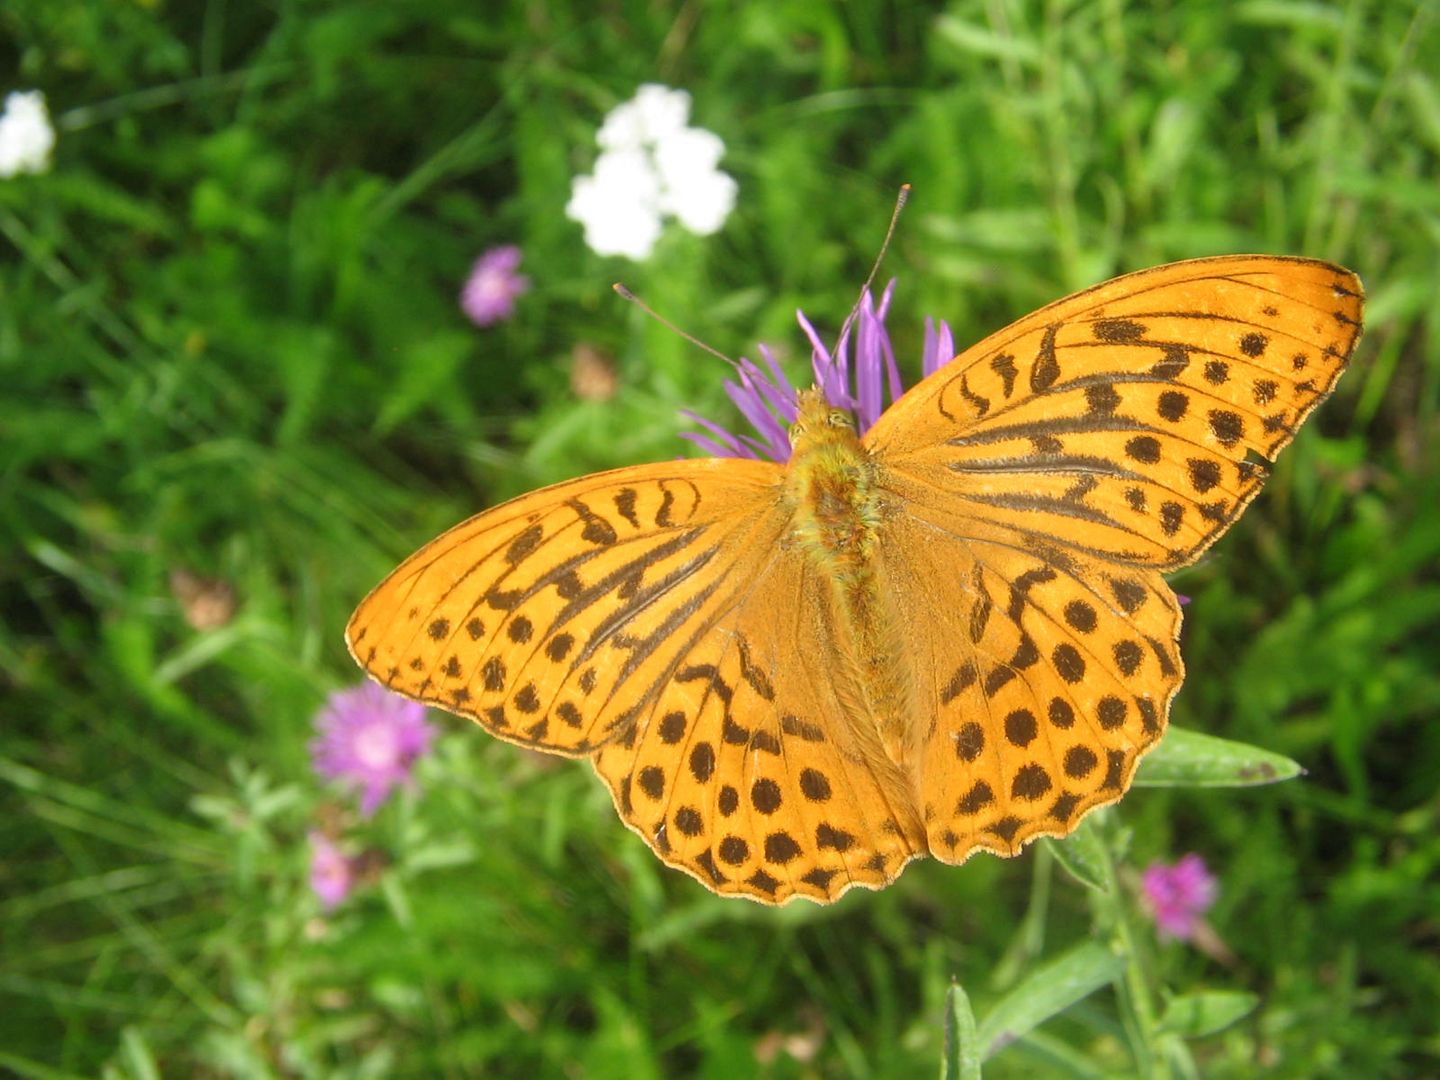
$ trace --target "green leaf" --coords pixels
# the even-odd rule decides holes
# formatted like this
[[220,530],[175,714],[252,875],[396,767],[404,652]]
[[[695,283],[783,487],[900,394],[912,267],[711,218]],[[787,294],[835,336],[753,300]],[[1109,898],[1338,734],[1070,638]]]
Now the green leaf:
[[161,1074],[153,1053],[143,1033],[135,1027],[127,1025],[121,1032],[120,1060],[124,1063],[128,1075],[136,1080],[160,1080]]
[[1281,755],[1252,746],[1171,726],[1159,746],[1143,760],[1134,780],[1135,787],[1190,786],[1213,787],[1256,786],[1294,778],[1304,771],[1298,763]]
[[1104,870],[1106,858],[1102,839],[1092,817],[1087,816],[1072,834],[1062,839],[1047,838],[1044,842],[1061,866],[1074,878],[1082,884],[1103,893],[1108,891]]
[[953,16],[943,16],[934,23],[934,30],[945,44],[963,53],[994,59],[1004,59],[1037,66],[1041,63],[1041,53],[1037,44],[1013,32],[999,33]]
[[1166,1008],[1159,1024],[1161,1031],[1178,1035],[1185,1038],[1196,1038],[1221,1031],[1253,1011],[1259,1002],[1258,996],[1252,993],[1239,991],[1190,992],[1173,998]]
[[417,340],[408,347],[396,381],[381,410],[375,425],[378,434],[386,434],[447,389],[463,364],[473,354],[477,340],[473,333],[453,330],[435,332]]
[[957,981],[952,978],[946,997],[944,1052],[940,1074],[942,1080],[981,1080],[980,1044],[975,1021],[968,997]]
[[1033,973],[994,1006],[980,1025],[979,1039],[986,1058],[1007,1044],[1118,977],[1123,969],[1123,960],[1099,944],[1087,942],[1070,951]]
[[285,407],[276,434],[277,443],[290,445],[306,437],[318,407],[322,404],[327,385],[340,362],[342,351],[339,338],[331,328],[287,322],[273,325],[271,347],[274,364],[281,377],[285,396]]

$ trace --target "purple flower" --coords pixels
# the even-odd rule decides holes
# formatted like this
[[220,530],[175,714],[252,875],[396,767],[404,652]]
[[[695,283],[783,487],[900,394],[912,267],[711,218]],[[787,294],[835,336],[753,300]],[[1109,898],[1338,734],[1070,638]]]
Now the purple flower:
[[309,835],[311,847],[310,883],[323,908],[328,911],[336,907],[347,897],[355,882],[355,867],[351,860],[345,857],[337,846],[323,832],[313,831]]
[[520,249],[512,244],[490,248],[477,259],[463,288],[460,299],[461,307],[469,318],[479,326],[486,327],[508,318],[513,314],[516,298],[529,289],[529,278],[516,272],[522,257]]
[[[904,393],[893,349],[884,324],[895,285],[892,279],[877,302],[868,290],[864,293],[853,326],[847,319],[833,358],[804,313],[796,312],[799,323],[811,345],[814,381],[831,405],[852,411],[860,435],[870,428],[885,409],[887,393],[891,404]],[[736,365],[738,381],[726,380],[726,392],[758,435],[736,434],[688,410],[685,415],[704,430],[683,435],[713,456],[763,458],[785,462],[791,453],[786,429],[796,418],[797,387],[791,384],[768,348],[759,346],[764,367],[742,357]],[[926,318],[921,368],[926,377],[953,358],[953,337],[947,324]],[[849,348],[854,337],[853,365]]]
[[435,732],[425,719],[424,706],[399,696],[369,681],[356,689],[334,692],[315,721],[319,735],[310,745],[315,771],[328,779],[338,779],[363,789],[361,809],[367,817],[380,805],[396,785],[409,782],[412,763],[427,751]]
[[1142,888],[1144,897],[1162,937],[1191,940],[1199,929],[1201,916],[1213,905],[1218,891],[1216,879],[1210,874],[1201,856],[1192,852],[1184,856],[1173,866],[1154,862],[1142,873]]

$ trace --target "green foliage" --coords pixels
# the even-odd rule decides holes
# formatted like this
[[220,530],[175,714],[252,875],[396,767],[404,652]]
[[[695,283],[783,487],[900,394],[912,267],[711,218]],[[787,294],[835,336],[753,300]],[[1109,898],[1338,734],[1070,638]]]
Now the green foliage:
[[981,1053],[976,1022],[966,994],[957,982],[952,981],[946,992],[945,1039],[940,1080],[979,1080],[981,1073]]
[[[1232,5],[747,3],[714,5],[303,1],[278,4],[23,0],[0,11],[11,88],[43,88],[59,128],[53,171],[0,184],[0,668],[5,683],[0,778],[0,1067],[21,1075],[917,1075],[942,1061],[947,1017],[967,1042],[955,976],[973,1001],[986,1076],[1406,1077],[1437,1072],[1434,880],[1440,872],[1440,468],[1439,88],[1434,4],[1268,0]],[[613,278],[730,354],[764,340],[802,356],[793,310],[833,328],[854,300],[900,181],[916,187],[886,267],[901,279],[891,326],[913,373],[924,313],[948,318],[962,344],[1078,286],[1169,259],[1246,249],[1333,258],[1359,271],[1371,296],[1358,362],[1218,551],[1175,581],[1190,596],[1177,723],[1299,763],[1306,776],[1267,788],[1140,788],[1070,842],[1041,845],[1021,860],[916,865],[889,891],[773,911],[715,897],[654,861],[583,767],[539,760],[451,724],[415,782],[367,822],[312,777],[306,747],[324,693],[358,680],[340,636],[349,609],[399,558],[467,513],[550,480],[681,452],[679,408],[725,417],[721,366],[611,296]],[[672,231],[644,264],[596,258],[562,212],[604,113],[648,80],[688,89],[697,123],[722,135],[741,197],[723,232],[703,239]],[[1222,879],[1210,922],[1224,949],[1158,944],[1135,895],[1135,866],[1198,849]],[[455,305],[469,263],[488,245],[515,242],[534,285],[510,322],[478,331]],[[325,915],[307,884],[308,831],[337,830],[362,868],[352,899]],[[580,346],[614,358],[620,390],[604,403],[576,397],[569,370]],[[1227,769],[1224,747],[1166,747],[1146,769]],[[200,624],[188,579],[227,617]]]
[[1171,725],[1160,745],[1144,759],[1133,782],[1138,787],[1190,786],[1235,787],[1261,785],[1294,778],[1303,771],[1299,764],[1285,757],[1245,744],[1223,739]]

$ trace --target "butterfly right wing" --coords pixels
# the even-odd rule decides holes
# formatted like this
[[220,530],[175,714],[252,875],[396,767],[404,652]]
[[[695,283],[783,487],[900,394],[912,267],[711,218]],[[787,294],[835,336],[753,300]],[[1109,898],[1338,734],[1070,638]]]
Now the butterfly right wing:
[[865,437],[865,445],[889,466],[952,493],[954,512],[1007,527],[1018,545],[1063,547],[1079,556],[1168,570],[1190,563],[1231,525],[1258,492],[1273,460],[1339,379],[1359,338],[1364,292],[1355,274],[1326,262],[1292,257],[1228,256],[1184,261],[1128,274],[1052,303],[978,343],[923,380],[886,411]]
[[902,506],[883,526],[880,558],[898,610],[905,612],[906,651],[915,673],[917,717],[923,718],[920,788],[930,854],[956,864],[978,849],[1011,856],[1034,837],[1067,835],[1090,809],[1117,801],[1129,787],[1137,761],[1163,734],[1169,705],[1184,676],[1178,648],[1180,609],[1163,577],[1154,570],[1105,564],[1057,549],[1038,552],[1015,545],[1003,529],[953,514],[953,498],[899,474],[887,481]]
[[970,348],[902,396],[863,439],[881,467],[891,510],[881,547],[901,610],[908,612],[919,683],[934,699],[918,712],[927,726],[922,788],[931,853],[954,862],[976,849],[1012,854],[1027,838],[1068,833],[1086,810],[1120,798],[1142,753],[1157,741],[1183,674],[1177,646],[1179,608],[1159,572],[1191,562],[1233,523],[1262,485],[1267,465],[1339,379],[1359,337],[1364,294],[1355,275],[1315,259],[1235,255],[1179,262],[1127,275],[1050,304]]

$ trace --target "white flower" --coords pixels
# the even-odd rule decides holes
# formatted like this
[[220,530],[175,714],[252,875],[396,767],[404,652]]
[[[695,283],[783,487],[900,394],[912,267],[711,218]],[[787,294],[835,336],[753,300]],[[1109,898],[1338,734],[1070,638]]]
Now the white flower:
[[655,160],[660,178],[660,210],[675,216],[688,230],[700,235],[709,235],[719,230],[734,205],[738,186],[732,177],[716,168],[724,148],[719,137],[704,129],[683,129],[655,147]]
[[733,208],[738,188],[736,181],[725,172],[717,171],[698,175],[682,187],[667,189],[661,204],[663,210],[675,216],[685,228],[698,235],[711,235],[719,230]]
[[706,129],[686,128],[674,132],[656,145],[654,152],[655,163],[663,184],[670,186],[685,182],[697,175],[714,171],[724,151],[723,140]]
[[643,84],[633,99],[618,106],[608,114],[597,136],[597,142],[604,149],[639,149],[684,129],[689,116],[690,96],[686,91],[673,90],[658,84]]
[[647,258],[660,235],[664,218],[672,215],[688,230],[704,236],[718,231],[733,208],[738,186],[732,177],[716,168],[725,148],[722,139],[707,130],[686,127],[691,99],[686,92],[650,83],[640,87],[634,98],[609,112],[596,138],[603,151],[597,159],[593,175],[576,177],[565,213],[584,226],[586,242],[597,254]]
[[9,178],[23,172],[39,173],[48,169],[56,135],[50,121],[43,92],[38,91],[12,92],[6,96],[4,113],[0,115],[0,178]]
[[577,176],[572,187],[572,196],[566,208],[567,216],[584,224],[586,243],[599,255],[626,255],[633,260],[647,257],[661,233],[661,222],[658,210],[659,182],[644,153],[638,150],[611,150],[597,158],[594,176]]
[[636,196],[634,190],[606,184],[601,178],[605,175],[613,175],[617,170],[609,168],[603,155],[597,163],[596,175],[576,177],[572,190],[572,196],[566,207],[567,216],[583,224],[587,245],[599,255],[624,255],[632,259],[643,259],[650,253],[661,232],[661,219],[654,202]]

